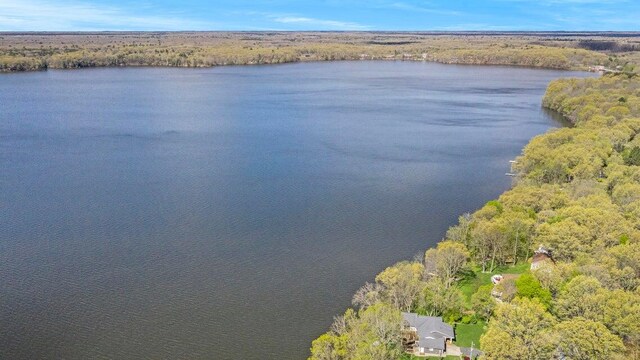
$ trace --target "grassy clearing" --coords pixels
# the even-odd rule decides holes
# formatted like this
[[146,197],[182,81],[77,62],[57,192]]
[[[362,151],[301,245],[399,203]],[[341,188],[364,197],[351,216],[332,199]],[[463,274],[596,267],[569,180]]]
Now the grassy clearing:
[[455,329],[456,339],[455,344],[462,347],[470,347],[472,346],[477,349],[479,346],[479,341],[480,337],[486,330],[486,322],[479,322],[475,324],[460,324],[456,325]]
[[482,273],[479,268],[474,268],[474,274],[460,281],[458,285],[465,298],[466,304],[469,308],[471,305],[471,296],[477,291],[480,286],[492,283],[491,282],[491,277],[496,274],[521,274],[528,270],[530,265],[527,261],[513,266],[497,267],[494,272],[488,273]]
[[[528,262],[524,262],[513,266],[498,267],[492,273],[482,273],[479,268],[474,268],[472,273],[464,279],[459,282],[458,286],[463,294],[467,308],[471,308],[471,297],[477,291],[480,286],[486,285],[491,283],[491,277],[496,274],[521,274],[527,271],[530,266]],[[455,344],[462,347],[472,347],[479,348],[479,340],[481,336],[486,330],[486,322],[479,322],[475,324],[457,324],[455,329],[456,339]]]

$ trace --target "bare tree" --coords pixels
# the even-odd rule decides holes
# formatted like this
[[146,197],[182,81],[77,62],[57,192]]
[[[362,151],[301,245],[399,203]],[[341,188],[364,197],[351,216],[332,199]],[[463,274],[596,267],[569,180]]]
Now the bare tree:
[[437,270],[438,256],[439,253],[437,249],[430,249],[425,252],[424,261],[424,274],[423,276],[425,280],[427,280],[433,277],[438,276]]
[[470,234],[472,226],[472,215],[468,213],[465,213],[458,218],[458,225],[450,227],[447,231],[446,235],[446,239],[460,242],[466,245],[469,245]]
[[367,283],[359,289],[354,295],[352,299],[352,304],[359,308],[366,308],[380,301],[381,299],[381,293],[382,289],[380,285],[371,283]]
[[356,318],[356,313],[352,309],[348,309],[344,315],[334,317],[334,320],[331,326],[331,331],[337,335],[341,335],[346,334],[349,330],[350,323]]

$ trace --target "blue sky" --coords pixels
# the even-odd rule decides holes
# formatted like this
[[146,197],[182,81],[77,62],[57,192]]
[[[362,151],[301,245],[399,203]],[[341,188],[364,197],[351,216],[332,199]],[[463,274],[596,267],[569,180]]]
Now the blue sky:
[[443,30],[612,30],[621,31],[640,30],[640,0],[488,0],[484,1],[442,0],[328,0],[303,1],[283,0],[162,0],[158,1],[142,0],[0,0],[0,31],[70,31],[93,30]]

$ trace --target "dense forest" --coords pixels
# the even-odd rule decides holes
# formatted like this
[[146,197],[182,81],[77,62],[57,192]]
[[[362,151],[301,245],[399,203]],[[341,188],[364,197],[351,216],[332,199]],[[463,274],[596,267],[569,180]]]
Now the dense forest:
[[0,72],[30,71],[52,69],[66,69],[94,67],[145,66],[180,67],[205,67],[229,65],[269,64],[306,61],[344,60],[412,60],[462,64],[513,65],[562,69],[584,69],[591,65],[618,66],[629,61],[638,45],[638,34],[603,38],[601,34],[555,34],[461,33],[456,34],[348,32],[325,33],[301,32],[252,32],[230,33],[225,32],[141,33],[0,33]]
[[[517,175],[514,187],[472,214],[465,214],[447,232],[444,240],[420,258],[393,265],[377,275],[374,283],[366,284],[353,297],[354,308],[336,318],[330,330],[312,343],[310,359],[382,359],[411,358],[403,352],[401,310],[441,317],[455,326],[457,345],[481,347],[483,359],[637,359],[640,355],[640,135],[640,78],[631,74],[618,74],[589,79],[562,79],[550,83],[543,101],[544,106],[559,111],[576,126],[551,131],[532,139],[514,163],[513,170]],[[532,270],[529,261],[540,245],[553,255],[544,265]],[[504,279],[494,286],[490,276],[501,273]]]

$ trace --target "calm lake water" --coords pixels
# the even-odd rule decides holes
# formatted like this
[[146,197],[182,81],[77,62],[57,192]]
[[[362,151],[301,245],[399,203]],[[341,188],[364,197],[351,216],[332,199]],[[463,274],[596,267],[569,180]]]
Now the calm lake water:
[[328,328],[334,315],[344,312],[355,290],[388,265],[409,258],[436,244],[459,214],[473,210],[510,187],[509,164],[531,137],[561,124],[539,106],[547,84],[552,79],[586,74],[502,67],[459,66],[406,62],[340,62],[204,69],[97,69],[0,75],[0,359],[166,358],[171,359],[303,359],[312,340]]

